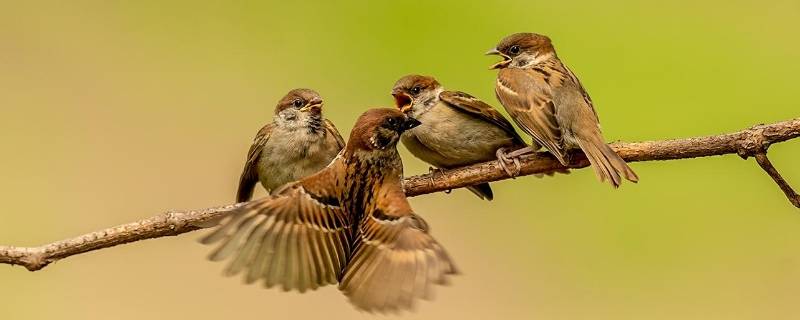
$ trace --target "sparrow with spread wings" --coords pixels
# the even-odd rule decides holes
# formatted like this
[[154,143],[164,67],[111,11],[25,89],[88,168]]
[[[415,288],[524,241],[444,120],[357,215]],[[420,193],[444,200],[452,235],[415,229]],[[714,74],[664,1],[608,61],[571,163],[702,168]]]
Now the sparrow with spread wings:
[[[533,33],[516,33],[505,38],[495,47],[486,54],[500,55],[504,59],[491,67],[499,70],[496,85],[496,94],[498,99],[521,129],[550,151],[562,165],[568,166],[569,150],[580,149],[585,153],[600,180],[610,182],[614,187],[618,187],[624,178],[635,183],[639,179],[632,169],[605,143],[600,130],[599,121],[591,99],[576,76],[558,58],[550,39],[546,36]],[[532,151],[531,147],[510,153],[511,157]]]
[[344,149],[326,168],[312,175],[274,190],[270,196],[250,202],[238,208],[201,242],[218,245],[209,258],[213,260],[231,260],[225,272],[229,275],[244,274],[246,284],[261,281],[267,288],[279,286],[286,290],[306,291],[330,284],[338,284],[339,288],[357,308],[369,311],[392,311],[411,308],[416,298],[430,298],[433,284],[446,284],[448,276],[457,273],[456,268],[442,246],[430,235],[427,223],[412,210],[402,188],[403,169],[396,145],[404,131],[419,125],[419,121],[408,117],[396,109],[371,109],[359,117]]
[[287,183],[301,179],[318,171],[328,165],[344,146],[343,139],[332,122],[322,116],[323,100],[317,92],[309,89],[294,89],[287,93],[277,104],[273,122],[266,125],[258,132],[249,150],[243,171],[241,175],[236,200],[240,202],[248,201],[252,196],[255,186],[259,181],[266,190],[270,191]]

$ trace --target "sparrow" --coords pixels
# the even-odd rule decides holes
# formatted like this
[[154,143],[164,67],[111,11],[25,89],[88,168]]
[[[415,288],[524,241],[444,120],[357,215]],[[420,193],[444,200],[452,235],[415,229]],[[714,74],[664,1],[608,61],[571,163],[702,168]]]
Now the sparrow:
[[270,196],[249,202],[234,210],[223,223],[200,242],[218,245],[209,258],[215,261],[233,258],[224,273],[228,275],[244,274],[245,283],[262,281],[267,288],[279,286],[285,291],[294,290],[302,292],[335,283],[354,306],[360,310],[384,312],[411,309],[416,298],[430,298],[434,284],[446,284],[449,276],[458,272],[445,250],[430,234],[430,228],[423,218],[414,213],[405,195],[402,184],[403,168],[396,146],[403,132],[417,126],[421,123],[393,108],[369,109],[358,118],[346,146],[329,165],[317,173],[275,189]]
[[288,92],[278,103],[275,109],[273,122],[266,125],[258,132],[249,150],[240,179],[236,199],[237,203],[250,200],[255,186],[259,181],[266,190],[270,191],[289,182],[295,181],[312,174],[325,167],[339,152],[345,144],[343,139],[332,122],[322,116],[323,100],[317,92],[309,89],[295,89]]
[[[546,147],[558,160],[562,165],[567,166],[570,150],[580,149],[585,153],[600,180],[610,182],[615,188],[619,186],[623,178],[636,183],[639,179],[632,169],[605,142],[602,136],[598,118],[591,99],[579,80],[570,69],[559,60],[550,39],[546,36],[533,33],[517,33],[504,38],[496,47],[488,51],[487,55],[499,55],[504,59],[493,65],[491,69],[499,69],[495,90],[498,99],[518,126],[540,144]],[[527,148],[507,154],[511,157],[532,151]]]
[[[446,91],[434,77],[418,75],[408,75],[399,79],[395,84],[391,93],[395,100],[396,107],[411,117],[422,121],[421,125],[408,131],[401,137],[401,141],[414,156],[439,169],[449,169],[497,159],[509,175],[515,176],[503,160],[503,149],[519,149],[527,146],[508,120],[491,106],[466,93],[458,91]],[[493,192],[488,182],[467,188],[482,199],[493,200]],[[541,148],[535,144],[535,149]]]

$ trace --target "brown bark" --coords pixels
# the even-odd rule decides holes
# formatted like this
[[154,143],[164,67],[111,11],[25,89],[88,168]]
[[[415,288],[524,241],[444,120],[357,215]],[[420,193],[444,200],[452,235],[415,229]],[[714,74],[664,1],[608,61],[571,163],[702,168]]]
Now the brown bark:
[[[759,164],[779,186],[793,205],[800,208],[800,197],[781,176],[766,157],[766,151],[771,144],[800,137],[800,118],[766,125],[760,125],[738,132],[713,136],[669,140],[611,144],[613,148],[627,162],[683,159],[730,154],[737,154],[744,158],[754,156]],[[22,265],[31,271],[40,270],[52,262],[81,253],[146,239],[177,235],[203,228],[207,222],[221,217],[240,205],[236,204],[200,210],[168,212],[157,216],[37,247],[16,247],[0,246],[0,264]],[[413,196],[454,189],[481,183],[501,180],[510,178],[495,160],[456,169],[405,178],[406,195]],[[564,168],[545,151],[521,157],[521,176],[548,172]],[[569,167],[573,169],[589,166],[588,160],[580,153],[573,156]]]

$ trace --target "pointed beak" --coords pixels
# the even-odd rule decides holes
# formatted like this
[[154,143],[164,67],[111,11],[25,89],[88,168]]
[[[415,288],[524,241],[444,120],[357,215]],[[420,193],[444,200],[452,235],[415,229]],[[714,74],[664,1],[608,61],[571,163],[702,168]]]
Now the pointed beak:
[[413,99],[408,94],[400,92],[393,92],[392,95],[394,97],[396,106],[401,112],[405,113],[411,110],[412,105],[413,103]]
[[420,125],[422,123],[415,118],[407,117],[403,124],[401,126],[401,132],[414,128]]
[[322,107],[323,103],[323,100],[319,99],[314,99],[310,101],[304,106],[300,110],[302,113],[311,109],[316,109],[313,111],[320,111]]
[[504,58],[503,59],[503,60],[496,63],[491,66],[490,66],[489,70],[505,68],[511,62],[511,58],[497,50],[497,48],[493,48],[485,53],[485,55],[498,55]]

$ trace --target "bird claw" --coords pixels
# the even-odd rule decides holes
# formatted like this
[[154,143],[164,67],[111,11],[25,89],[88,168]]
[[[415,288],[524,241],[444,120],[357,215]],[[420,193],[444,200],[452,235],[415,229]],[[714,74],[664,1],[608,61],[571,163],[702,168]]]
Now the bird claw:
[[443,175],[443,170],[439,168],[429,167],[429,182],[432,187],[434,184],[434,174],[438,172],[441,175]]
[[[521,169],[520,160],[516,157],[511,157],[505,152],[505,148],[500,148],[496,151],[496,155],[500,166],[511,178],[516,178],[520,173]],[[515,168],[512,171],[508,166],[509,163],[513,163]]]

